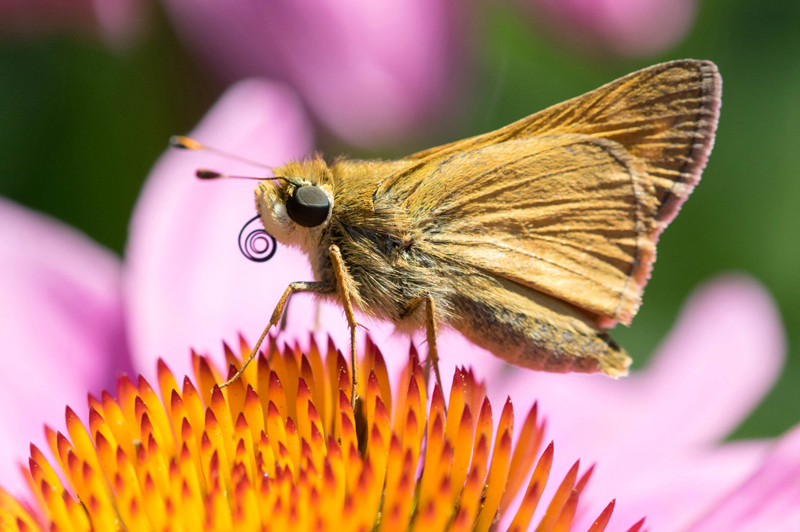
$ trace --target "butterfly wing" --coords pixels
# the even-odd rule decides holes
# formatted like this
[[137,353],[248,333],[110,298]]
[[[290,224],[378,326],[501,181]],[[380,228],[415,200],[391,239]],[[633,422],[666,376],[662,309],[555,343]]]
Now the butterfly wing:
[[686,60],[661,64],[633,73],[587,94],[552,107],[496,131],[415,154],[404,160],[411,163],[379,185],[372,202],[402,204],[432,246],[488,273],[540,291],[592,312],[598,324],[629,323],[636,313],[655,258],[655,243],[698,181],[711,150],[720,108],[721,79],[713,62]]

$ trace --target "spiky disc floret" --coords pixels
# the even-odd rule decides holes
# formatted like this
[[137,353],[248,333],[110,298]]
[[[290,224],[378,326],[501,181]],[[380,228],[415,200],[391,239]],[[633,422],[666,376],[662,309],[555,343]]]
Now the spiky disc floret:
[[[116,399],[105,391],[99,399],[89,395],[88,429],[68,406],[65,420],[69,437],[46,427],[47,439],[63,478],[33,444],[26,474],[39,505],[32,510],[0,490],[0,522],[3,530],[100,531],[286,530],[343,531],[463,530],[485,532],[505,516],[511,531],[527,530],[549,476],[554,450],[551,442],[539,456],[544,424],[538,417],[536,405],[527,414],[516,445],[512,445],[514,416],[511,401],[506,401],[495,431],[489,402],[471,370],[458,369],[447,402],[437,386],[428,398],[425,373],[413,348],[394,395],[382,353],[368,340],[360,365],[361,375],[355,411],[350,407],[351,379],[346,361],[329,340],[324,358],[313,339],[306,354],[295,345],[279,349],[274,341],[232,386],[221,390],[222,374],[206,357],[193,354],[194,381],[185,376],[180,386],[163,361],[158,364],[159,395],[141,375],[136,382],[124,376],[119,379]],[[568,531],[592,468],[580,476],[577,462],[559,485],[539,525],[549,531]],[[612,501],[589,531],[602,532],[613,509]],[[229,377],[242,361],[225,345]],[[520,505],[510,512],[510,504],[524,488]],[[239,351],[250,353],[243,340]]]

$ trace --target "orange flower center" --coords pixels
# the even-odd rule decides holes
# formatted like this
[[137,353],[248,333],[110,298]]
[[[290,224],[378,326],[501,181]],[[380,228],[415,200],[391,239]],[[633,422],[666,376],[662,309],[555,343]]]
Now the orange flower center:
[[[141,375],[136,384],[126,377],[119,378],[116,400],[105,390],[100,399],[89,396],[89,431],[69,406],[65,414],[69,438],[46,427],[47,439],[62,477],[33,444],[26,475],[40,507],[31,510],[0,489],[0,526],[3,530],[114,531],[273,530],[353,531],[454,530],[485,532],[502,519],[514,532],[527,530],[547,482],[553,458],[553,443],[540,454],[544,423],[538,420],[536,405],[528,412],[516,443],[512,444],[514,417],[511,400],[505,404],[494,432],[492,407],[471,371],[457,369],[447,402],[438,386],[428,397],[426,376],[413,347],[394,394],[382,353],[368,340],[362,359],[355,411],[350,407],[351,379],[346,361],[329,340],[325,358],[313,339],[306,354],[296,346],[279,349],[275,342],[229,388],[219,389],[223,374],[205,357],[192,354],[195,380],[184,377],[181,387],[162,360],[158,365],[159,396]],[[592,468],[580,476],[577,462],[559,485],[536,530],[568,531]],[[225,345],[229,377],[241,365],[241,358]],[[603,531],[613,510],[613,500],[589,530]],[[241,341],[240,353],[249,354],[249,347]],[[509,509],[522,489],[521,502]]]

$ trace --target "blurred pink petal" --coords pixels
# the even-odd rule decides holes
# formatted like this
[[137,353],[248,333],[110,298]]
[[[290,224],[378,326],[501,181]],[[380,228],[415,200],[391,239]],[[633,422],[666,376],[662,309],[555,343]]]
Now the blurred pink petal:
[[593,511],[604,506],[603,495],[595,494],[594,489],[603,490],[605,496],[612,492],[617,499],[617,505],[607,532],[626,532],[631,524],[645,516],[648,528],[662,532],[682,532],[701,515],[725,493],[754,471],[765,457],[768,444],[764,442],[735,442],[701,452],[670,453],[666,443],[659,448],[663,455],[646,467],[641,466],[636,470],[617,473],[598,461],[596,471],[601,480],[592,479],[591,491],[587,491],[583,515],[577,521],[575,530],[586,529],[590,525]]
[[144,0],[0,0],[0,34],[19,36],[28,36],[76,30],[81,32],[98,33],[113,47],[122,48],[128,46],[141,32],[146,8]]
[[[239,252],[237,239],[242,226],[255,215],[254,181],[244,180],[201,181],[194,176],[196,168],[210,168],[243,175],[265,175],[266,171],[211,154],[172,149],[163,155],[154,168],[140,196],[134,212],[126,254],[125,288],[134,360],[145,374],[154,371],[156,357],[166,357],[175,373],[180,374],[189,370],[188,347],[220,353],[221,339],[234,340],[241,330],[253,341],[268,321],[274,305],[289,283],[311,276],[306,262],[296,261],[296,270],[272,267],[272,263],[258,264],[250,262]],[[201,142],[271,165],[280,165],[290,159],[301,157],[311,149],[311,130],[296,95],[284,86],[264,81],[249,80],[239,83],[228,90],[191,134]],[[295,250],[280,248],[276,254],[284,260],[297,254]]]
[[391,142],[412,132],[422,124],[433,124],[453,100],[452,83],[466,52],[459,39],[466,8],[454,0],[393,0],[377,2],[370,0],[321,0],[257,2],[234,0],[224,3],[206,0],[166,0],[166,5],[179,32],[213,69],[227,79],[238,79],[248,76],[273,76],[291,83],[325,125],[348,142],[372,146]]
[[[625,501],[642,500],[635,508],[657,530],[677,530],[693,521],[731,486],[742,480],[760,460],[760,446],[742,446],[728,461],[715,447],[756,405],[776,381],[785,353],[785,339],[778,312],[767,292],[754,281],[742,276],[725,276],[703,286],[689,299],[677,323],[648,368],[618,382],[599,375],[554,375],[516,372],[503,389],[524,409],[524,396],[537,400],[549,419],[549,436],[561,443],[562,456],[580,456],[599,465],[592,480],[592,501],[603,502],[615,496],[621,503],[619,515],[625,514]],[[639,482],[651,483],[649,488],[636,487]],[[491,382],[488,390],[502,388]],[[568,438],[579,432],[582,438]],[[714,474],[705,474],[708,467]]]
[[778,440],[772,452],[757,471],[722,500],[719,504],[694,526],[690,527],[689,532],[713,532],[722,530],[732,532],[758,531],[767,530],[771,532],[795,532],[800,530],[800,425]]
[[94,15],[105,41],[114,48],[123,49],[131,46],[136,39],[142,34],[144,27],[149,3],[144,0],[93,0]]
[[[768,292],[753,279],[740,275],[728,275],[701,287],[691,296],[678,322],[647,370],[646,386],[652,396],[659,399],[651,405],[652,413],[662,417],[671,414],[670,421],[681,428],[679,444],[701,445],[718,441],[734,430],[774,385],[784,363],[786,348],[786,338],[778,309]],[[660,437],[654,433],[654,443]]]
[[591,50],[628,56],[645,56],[658,54],[677,44],[685,35],[691,26],[697,9],[695,0],[517,0],[530,8],[543,24],[547,26],[560,37],[570,40],[580,46]]
[[14,460],[26,460],[29,441],[42,442],[42,425],[63,419],[64,403],[85,404],[87,391],[97,394],[103,386],[112,386],[117,373],[130,368],[124,329],[120,285],[120,260],[73,228],[4,199],[0,199],[0,337],[4,341],[0,361],[0,475],[6,487],[15,489],[11,479],[18,481]]

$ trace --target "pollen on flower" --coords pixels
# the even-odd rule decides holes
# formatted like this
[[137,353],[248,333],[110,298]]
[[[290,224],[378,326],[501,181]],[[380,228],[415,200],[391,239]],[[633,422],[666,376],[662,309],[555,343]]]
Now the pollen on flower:
[[[267,350],[227,389],[218,386],[237,371],[242,359],[226,346],[227,373],[219,370],[205,357],[192,354],[194,381],[185,376],[180,383],[162,361],[158,361],[158,392],[143,378],[120,377],[115,398],[105,390],[99,398],[89,396],[88,430],[71,408],[66,408],[67,435],[45,428],[55,465],[33,444],[25,474],[38,505],[30,508],[0,489],[0,529],[12,531],[117,531],[267,530],[362,531],[444,530],[485,532],[503,520],[511,531],[527,531],[548,480],[554,451],[552,442],[539,454],[545,433],[535,405],[525,418],[517,442],[513,442],[514,413],[510,400],[504,405],[495,431],[492,407],[471,370],[457,369],[448,400],[436,386],[429,397],[425,373],[413,347],[394,395],[381,351],[368,339],[361,360],[355,411],[351,407],[351,369],[329,339],[325,358],[312,337],[308,352],[271,341]],[[580,474],[577,462],[560,483],[536,530],[562,532],[570,529],[579,499],[592,470]],[[589,532],[603,532],[613,510],[613,500],[592,525]],[[245,356],[250,348],[241,340],[238,351]]]

